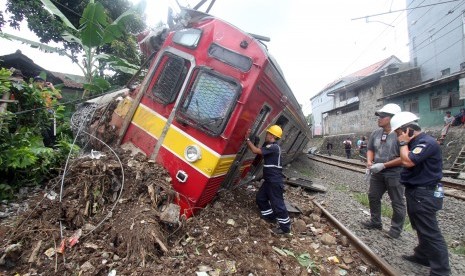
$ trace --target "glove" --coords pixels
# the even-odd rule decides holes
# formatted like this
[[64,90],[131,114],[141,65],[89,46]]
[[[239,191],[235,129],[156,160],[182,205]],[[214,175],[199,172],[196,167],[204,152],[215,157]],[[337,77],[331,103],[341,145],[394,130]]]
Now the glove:
[[385,170],[385,165],[382,163],[376,163],[371,166],[370,171],[373,173],[377,173],[383,170],[384,168]]

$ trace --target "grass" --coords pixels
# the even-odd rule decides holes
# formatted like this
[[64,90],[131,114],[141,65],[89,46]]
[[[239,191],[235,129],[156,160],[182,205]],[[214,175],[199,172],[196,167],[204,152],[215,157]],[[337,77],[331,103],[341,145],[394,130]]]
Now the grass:
[[454,248],[451,249],[453,253],[456,253],[454,254],[465,256],[465,246],[461,245],[459,246],[458,246]]
[[338,184],[335,188],[336,191],[347,192],[349,192],[350,191],[349,186],[341,184]]
[[304,169],[303,167],[299,173],[308,177],[311,177],[313,174],[312,170],[311,169],[311,168],[304,167]]
[[[381,215],[384,217],[392,218],[393,212],[392,207],[383,201],[381,204]],[[354,193],[354,196],[357,201],[361,204],[369,208],[369,202],[368,195],[365,193]],[[404,231],[411,231],[413,230],[409,220],[408,216],[406,216],[405,222],[403,227]]]

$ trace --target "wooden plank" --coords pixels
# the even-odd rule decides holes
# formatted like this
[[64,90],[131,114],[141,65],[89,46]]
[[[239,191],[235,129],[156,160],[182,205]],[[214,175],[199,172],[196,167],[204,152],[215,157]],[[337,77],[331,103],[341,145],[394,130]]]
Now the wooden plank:
[[294,186],[296,186],[304,188],[304,189],[319,192],[326,192],[327,190],[327,188],[325,186],[318,184],[312,182],[311,180],[299,178],[287,178],[286,180],[285,178],[285,183]]

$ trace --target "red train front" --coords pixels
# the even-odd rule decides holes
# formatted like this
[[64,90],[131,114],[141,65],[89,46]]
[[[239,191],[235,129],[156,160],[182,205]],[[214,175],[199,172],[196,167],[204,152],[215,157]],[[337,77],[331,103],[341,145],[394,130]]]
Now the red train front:
[[202,13],[196,12],[186,27],[169,33],[151,65],[145,79],[138,89],[121,103],[116,112],[124,121],[120,134],[121,144],[130,143],[164,166],[171,175],[173,186],[180,196],[179,204],[184,215],[190,216],[198,209],[203,207],[213,199],[219,188],[232,186],[242,178],[250,168],[254,156],[245,149],[244,136],[248,128],[263,140],[263,131],[272,123],[280,124],[287,133],[285,149],[289,160],[305,146],[305,141],[309,138],[307,128],[299,106],[277,67],[272,61],[263,45],[252,36],[223,21]]

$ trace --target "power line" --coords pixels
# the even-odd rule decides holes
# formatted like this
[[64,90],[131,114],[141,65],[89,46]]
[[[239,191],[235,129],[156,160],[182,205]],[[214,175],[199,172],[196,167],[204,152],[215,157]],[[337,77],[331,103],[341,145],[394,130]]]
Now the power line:
[[[425,30],[429,29],[439,23],[446,17],[451,13],[447,13],[447,14],[437,20],[433,23],[421,33],[416,36],[419,37],[420,37],[428,31]],[[450,10],[452,11],[452,12],[456,10],[465,3],[465,1],[461,2],[463,3],[460,3]],[[429,11],[431,11],[432,7],[429,9],[419,17],[416,21],[417,22],[427,14],[428,14]],[[425,47],[417,48],[420,45],[429,39],[425,39],[425,41],[419,42],[421,43],[415,46],[417,51]],[[398,52],[400,48],[399,46],[394,52]],[[450,24],[453,20],[457,19],[455,18],[447,24],[446,25],[446,26]],[[433,35],[439,32],[439,29],[437,32],[433,34]],[[453,30],[457,29],[457,27],[453,29]],[[440,30],[444,28],[445,26],[440,29]],[[444,35],[440,37],[438,38],[440,38],[444,36]],[[407,13],[407,17],[408,19],[408,15]],[[423,0],[422,4],[424,2]],[[449,30],[448,34],[450,32]]]
[[432,57],[426,60],[418,66],[420,67],[437,56],[438,55],[443,53],[450,48],[456,45],[457,44],[461,43],[462,39],[463,38],[459,38],[458,40],[449,45],[445,48],[438,52],[432,55]]
[[404,11],[412,10],[425,7],[434,6],[447,3],[460,1],[462,0],[451,0],[449,1],[438,3],[421,6],[418,6],[413,8],[409,8],[392,11],[382,13],[371,15],[364,16],[362,17],[354,18],[351,20],[365,19],[371,17],[393,13]]
[[[417,47],[421,45],[425,42],[429,40],[430,37],[436,34],[440,31],[444,29],[444,28],[448,26],[452,23],[457,19],[463,15],[461,14],[458,15],[458,16],[454,18],[439,29],[428,37],[428,38],[425,39],[417,45],[414,45]],[[424,34],[426,31],[420,34],[420,35]],[[462,25],[457,26],[459,27]],[[454,29],[456,29],[455,27]]]

